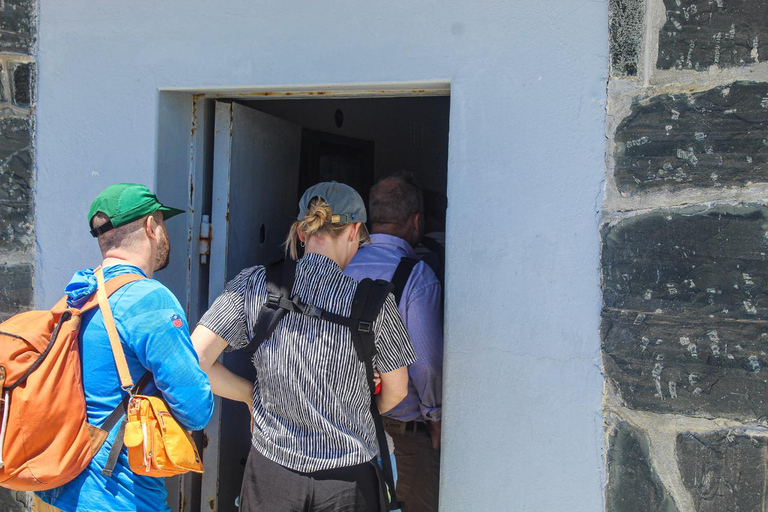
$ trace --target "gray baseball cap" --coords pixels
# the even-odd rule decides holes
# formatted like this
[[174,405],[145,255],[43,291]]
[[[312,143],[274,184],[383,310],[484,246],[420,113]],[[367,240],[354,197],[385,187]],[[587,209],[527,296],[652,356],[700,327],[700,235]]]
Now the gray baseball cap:
[[333,214],[332,221],[333,224],[345,224],[353,222],[360,222],[365,223],[367,219],[365,206],[361,197],[353,188],[345,184],[332,181],[319,183],[307,189],[300,199],[299,204],[300,211],[297,220],[303,220],[306,215],[309,204],[313,198],[317,197],[321,198],[330,205]]

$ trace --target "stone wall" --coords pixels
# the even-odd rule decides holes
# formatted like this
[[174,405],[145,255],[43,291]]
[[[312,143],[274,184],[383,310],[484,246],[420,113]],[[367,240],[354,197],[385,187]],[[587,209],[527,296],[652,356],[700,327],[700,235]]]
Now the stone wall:
[[[35,65],[37,2],[33,0],[1,0],[0,5],[0,321],[17,312],[32,307],[33,295],[35,249],[34,226],[34,121],[36,69]],[[32,496],[27,493],[0,489],[0,510],[7,512],[25,511],[30,509]]]
[[32,294],[35,250],[34,227],[34,122],[35,92],[36,2],[32,0],[3,0],[0,4],[0,320],[31,306],[33,298]]
[[602,271],[603,305],[601,334],[606,381],[605,408],[607,477],[606,510],[618,512],[764,510],[768,495],[768,271],[768,0],[610,0],[611,60],[607,112],[607,171],[602,230]]

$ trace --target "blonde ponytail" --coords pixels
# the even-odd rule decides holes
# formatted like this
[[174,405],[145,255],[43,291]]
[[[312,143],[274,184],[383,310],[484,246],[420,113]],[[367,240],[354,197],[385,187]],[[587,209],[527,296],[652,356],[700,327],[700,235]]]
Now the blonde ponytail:
[[[317,196],[309,204],[304,219],[295,221],[290,228],[289,233],[284,244],[287,255],[295,260],[298,259],[298,246],[300,242],[299,233],[304,235],[305,240],[309,240],[313,235],[327,234],[333,237],[339,236],[346,228],[348,224],[332,224],[333,213],[329,204]],[[360,229],[361,237],[360,242],[364,243],[370,240],[366,229]]]

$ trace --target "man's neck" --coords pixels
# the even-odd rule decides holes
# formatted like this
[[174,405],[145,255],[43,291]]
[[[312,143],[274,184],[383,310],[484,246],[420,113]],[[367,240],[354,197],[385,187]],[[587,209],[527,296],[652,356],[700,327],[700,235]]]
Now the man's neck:
[[395,229],[398,227],[396,225],[388,223],[383,224],[373,224],[371,230],[371,234],[382,234],[399,238],[403,240],[407,243],[413,247],[413,245],[408,238],[406,233],[401,229]]
[[103,260],[101,266],[104,268],[115,265],[123,264],[136,266],[141,269],[148,278],[152,278],[152,270],[149,265],[144,264],[136,259],[123,257],[119,256],[111,256],[107,255]]

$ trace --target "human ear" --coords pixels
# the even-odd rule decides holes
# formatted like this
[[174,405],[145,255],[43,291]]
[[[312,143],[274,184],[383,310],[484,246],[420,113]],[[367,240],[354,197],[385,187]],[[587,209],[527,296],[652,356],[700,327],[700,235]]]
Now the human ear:
[[361,224],[359,223],[355,223],[351,225],[352,228],[349,235],[348,240],[351,243],[356,243],[359,239],[359,233]]
[[153,224],[157,224],[154,219],[153,215],[148,215],[144,221],[144,228],[148,238],[153,239],[157,238]]
[[420,212],[416,212],[413,216],[413,232],[418,239],[423,235],[425,223],[424,213]]

